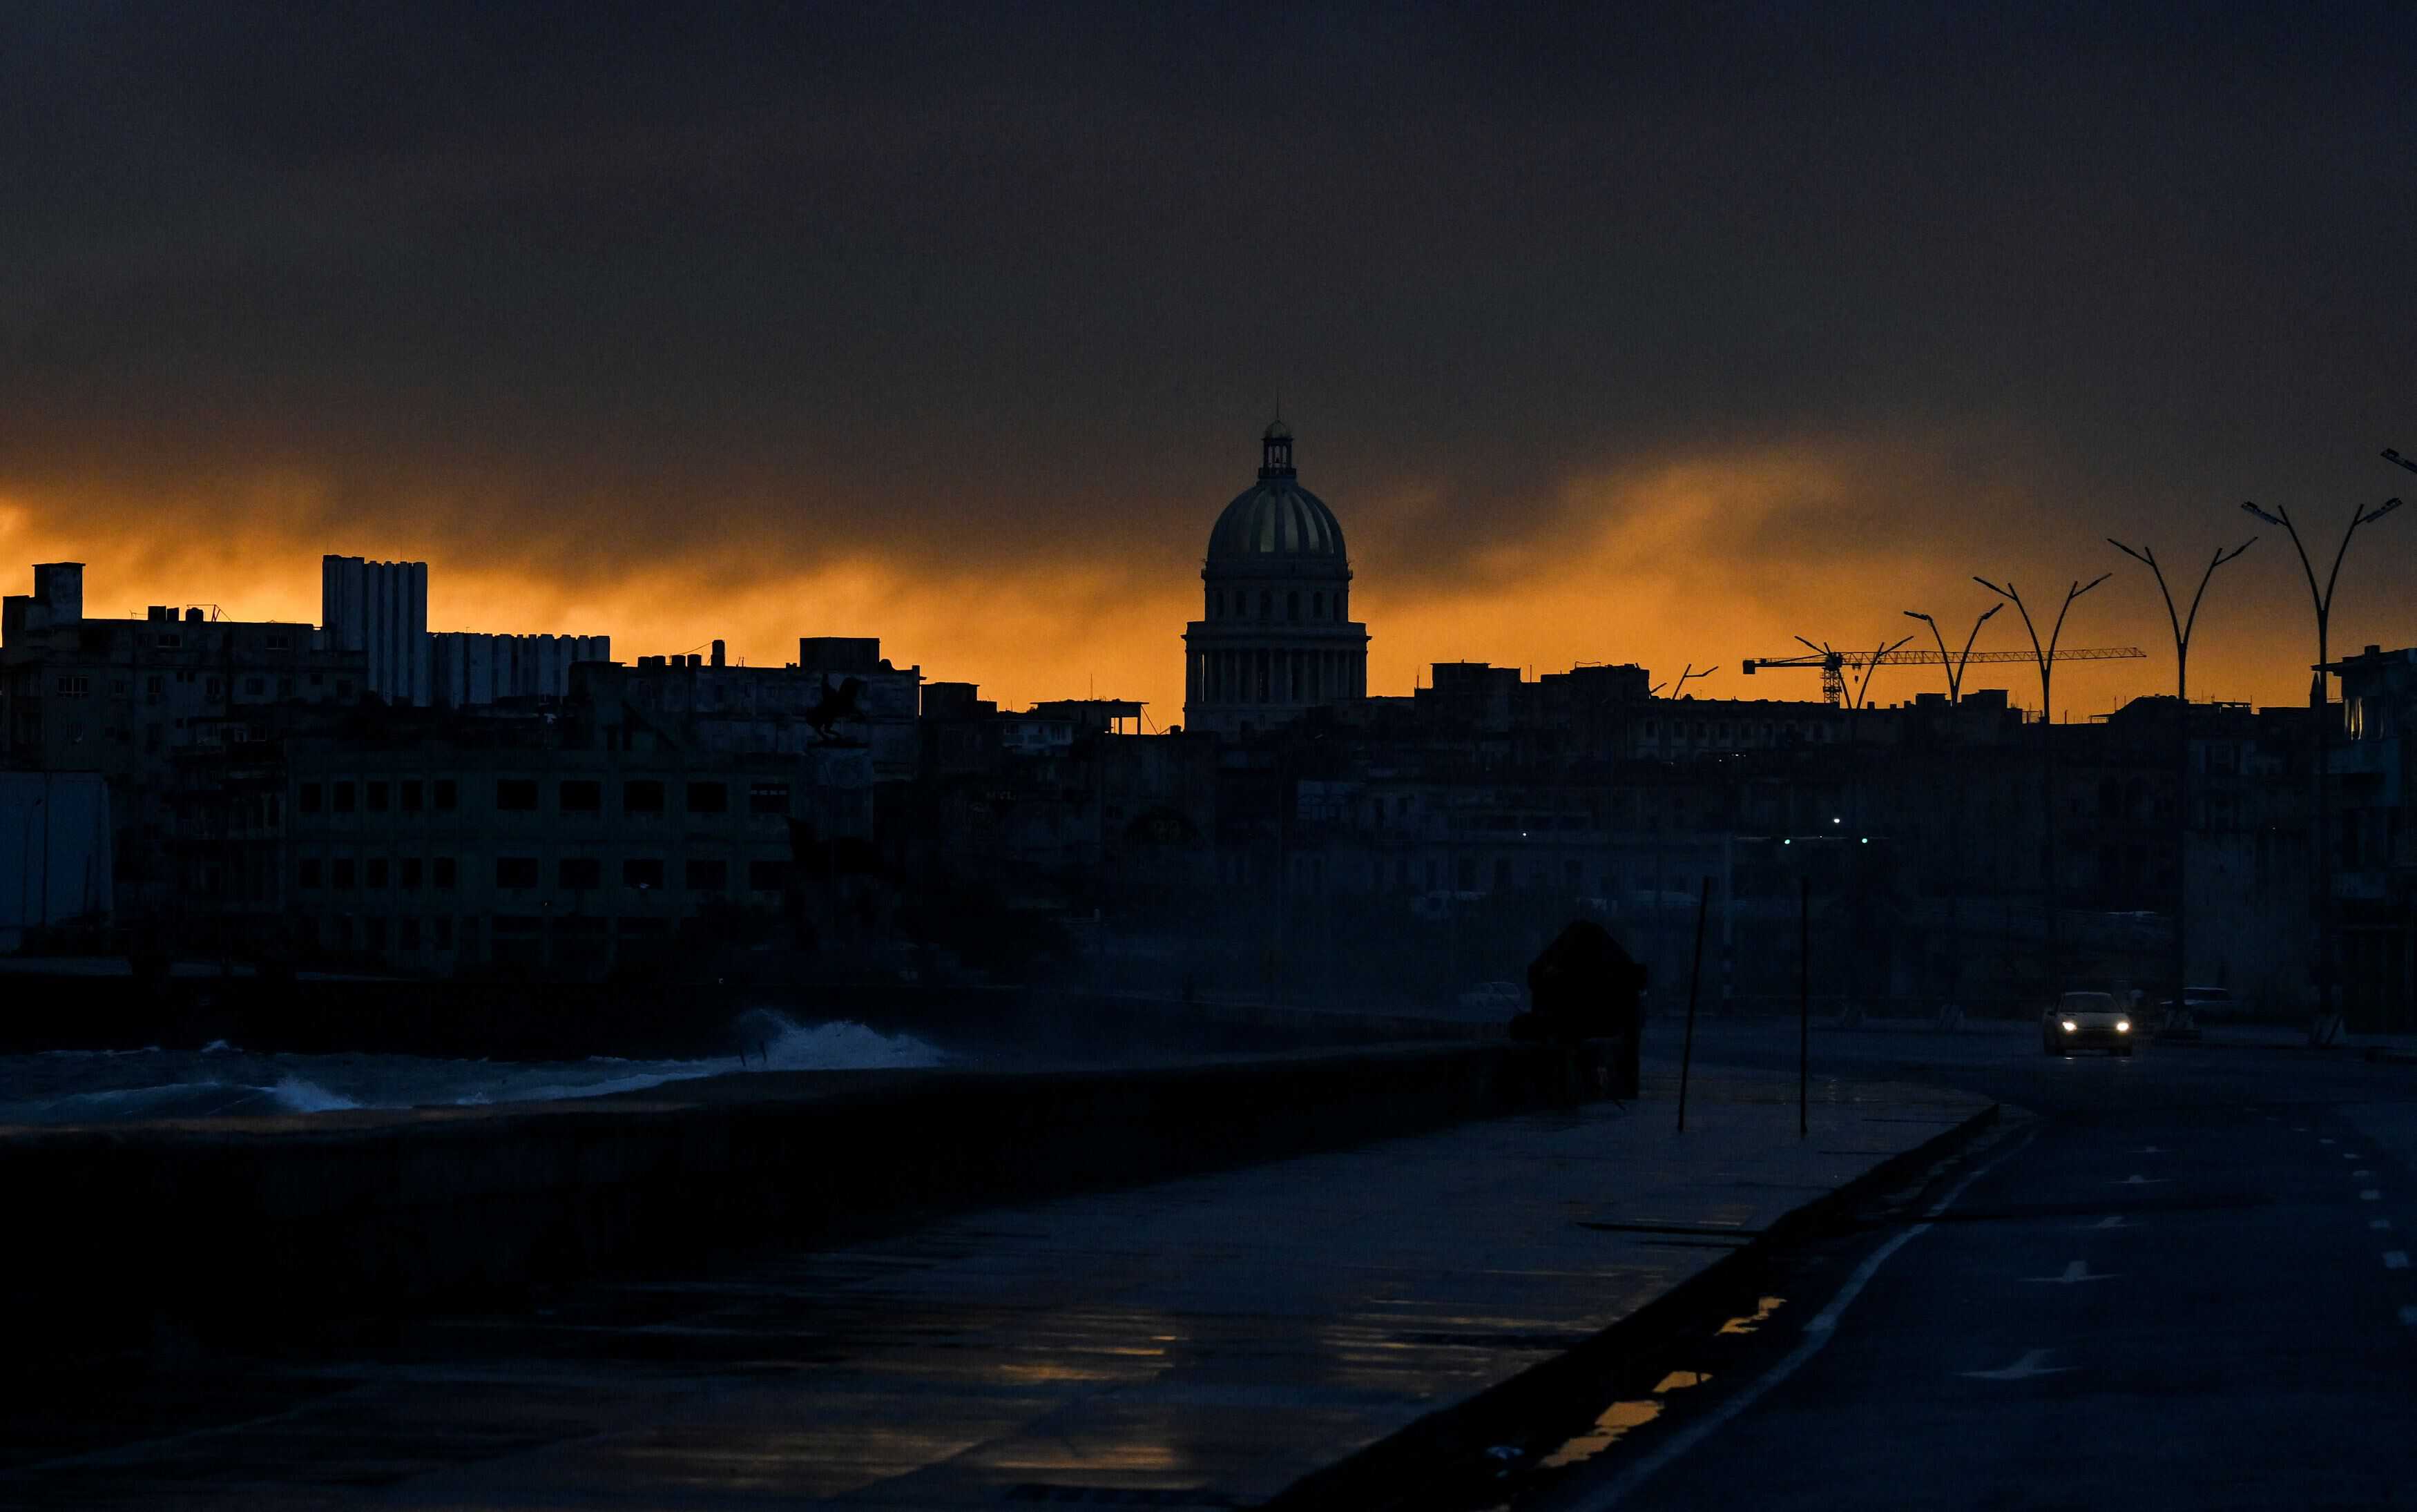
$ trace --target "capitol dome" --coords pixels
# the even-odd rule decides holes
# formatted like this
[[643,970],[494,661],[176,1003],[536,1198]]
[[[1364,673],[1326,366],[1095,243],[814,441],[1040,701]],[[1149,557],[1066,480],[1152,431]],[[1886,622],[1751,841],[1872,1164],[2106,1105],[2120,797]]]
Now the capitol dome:
[[1212,529],[1207,552],[1209,563],[1245,567],[1272,565],[1267,558],[1288,558],[1340,563],[1347,558],[1342,528],[1330,509],[1313,493],[1300,486],[1292,460],[1292,434],[1280,419],[1269,425],[1263,436],[1263,462],[1256,483],[1236,497],[1223,511]]
[[1212,528],[1203,567],[1203,616],[1187,627],[1186,726],[1197,730],[1244,735],[1289,722],[1307,708],[1365,697],[1366,627],[1349,618],[1351,572],[1342,529],[1330,508],[1298,482],[1291,431],[1278,418],[1262,434],[1262,462],[1256,482],[1225,506]]

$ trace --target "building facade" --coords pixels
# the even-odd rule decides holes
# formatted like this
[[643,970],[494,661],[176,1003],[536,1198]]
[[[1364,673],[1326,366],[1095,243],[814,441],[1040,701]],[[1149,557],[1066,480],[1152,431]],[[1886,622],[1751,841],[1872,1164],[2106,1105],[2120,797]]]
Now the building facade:
[[423,706],[431,702],[431,649],[427,629],[428,567],[424,562],[380,562],[331,554],[322,557],[322,626],[328,646],[364,654],[368,691],[391,703]]

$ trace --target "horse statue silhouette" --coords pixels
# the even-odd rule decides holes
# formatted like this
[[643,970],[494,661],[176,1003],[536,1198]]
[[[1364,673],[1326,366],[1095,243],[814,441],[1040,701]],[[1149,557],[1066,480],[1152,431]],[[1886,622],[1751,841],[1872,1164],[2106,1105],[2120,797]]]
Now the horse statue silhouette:
[[834,690],[827,674],[823,679],[819,700],[804,714],[804,719],[821,740],[829,741],[833,726],[843,719],[859,719],[861,716],[859,701],[864,685],[861,678],[854,676],[845,677]]

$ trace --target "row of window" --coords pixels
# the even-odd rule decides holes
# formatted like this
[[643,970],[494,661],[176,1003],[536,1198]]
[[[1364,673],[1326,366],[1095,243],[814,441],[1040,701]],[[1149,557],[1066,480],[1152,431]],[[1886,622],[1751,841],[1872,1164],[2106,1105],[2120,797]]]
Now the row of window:
[[[1326,622],[1330,617],[1327,595],[1321,591],[1310,595],[1310,619]],[[1256,618],[1267,621],[1275,618],[1275,601],[1271,591],[1263,590],[1258,593]],[[1297,591],[1287,591],[1285,600],[1285,618],[1296,622],[1302,619],[1302,595]],[[1210,618],[1226,619],[1228,600],[1224,590],[1210,590]],[[1231,598],[1233,617],[1249,617],[1250,597],[1247,591],[1236,590]],[[1331,618],[1340,622],[1345,610],[1343,595],[1338,592],[1333,597]]]
[[[63,698],[83,698],[92,696],[93,681],[89,674],[58,674],[54,680],[54,693]],[[167,673],[154,673],[144,676],[144,698],[153,701],[163,700],[167,694]],[[242,695],[254,698],[265,696],[269,689],[266,677],[250,674],[242,679]],[[214,674],[205,680],[205,696],[213,701],[225,695],[225,681]],[[277,678],[278,696],[291,698],[296,692],[296,680],[289,675]],[[114,696],[124,697],[128,692],[128,680],[118,677],[109,687]],[[192,683],[196,673],[187,669],[173,673],[179,683]],[[348,696],[353,687],[348,679],[338,683],[338,691]],[[322,684],[324,674],[312,673],[310,680],[314,687]]]
[[[348,890],[357,887],[418,889],[424,885],[444,891],[457,887],[458,874],[455,857],[440,856],[427,859],[409,857],[391,863],[385,857],[299,858],[296,879],[299,888]],[[555,864],[555,885],[566,890],[590,890],[604,885],[604,862],[598,857],[562,856]],[[691,858],[684,863],[680,875],[684,887],[691,891],[728,892],[730,865],[721,858]],[[494,859],[494,886],[509,889],[533,889],[541,885],[542,868],[539,857],[499,856]],[[621,886],[656,891],[667,886],[668,869],[662,857],[631,856],[621,860]],[[792,862],[784,859],[760,859],[747,862],[747,885],[752,891],[779,892],[787,885]]]
[[[299,783],[296,807],[302,813],[372,811],[456,811],[460,803],[456,779],[439,779],[424,781],[420,779],[312,782]],[[599,779],[562,779],[556,784],[555,809],[564,815],[600,814],[604,808],[604,783]],[[661,814],[666,812],[670,784],[655,779],[633,779],[621,781],[619,811],[625,814]],[[540,809],[540,783],[537,779],[503,778],[495,779],[494,807],[500,812],[535,812]],[[730,784],[717,779],[685,783],[685,811],[693,814],[723,814],[731,809]],[[790,784],[783,780],[758,780],[746,785],[746,804],[750,812],[783,814],[789,812]]]
[[[410,953],[426,947],[448,952],[455,947],[457,929],[455,917],[441,915],[424,920],[409,915],[396,917],[328,915],[319,921],[320,943],[331,948],[387,951],[391,934],[393,949]],[[499,951],[514,941],[529,945],[550,929],[558,937],[600,940],[611,933],[631,941],[642,937],[662,938],[669,934],[669,921],[654,917],[561,917],[549,920],[540,915],[496,915],[490,920]],[[461,933],[475,949],[479,920],[465,919]]]

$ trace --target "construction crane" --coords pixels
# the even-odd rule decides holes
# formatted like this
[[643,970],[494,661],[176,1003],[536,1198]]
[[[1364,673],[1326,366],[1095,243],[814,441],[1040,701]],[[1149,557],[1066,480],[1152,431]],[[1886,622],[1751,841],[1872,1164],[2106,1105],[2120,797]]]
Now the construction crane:
[[[2021,651],[1973,652],[1953,659],[1936,651],[1901,649],[1904,643],[1871,653],[1841,651],[1805,642],[1810,654],[1782,658],[1751,658],[1741,662],[1741,672],[1750,675],[1766,669],[1817,668],[1821,671],[1824,701],[1834,706],[1846,704],[1848,691],[1845,675],[1847,669],[1866,669],[1852,706],[1862,707],[1862,693],[1868,688],[1872,670],[1881,665],[1946,665],[1950,660],[1996,663],[2035,662],[2033,653]],[[2059,649],[2052,656],[2057,662],[2144,658],[2145,653],[2135,647]]]

